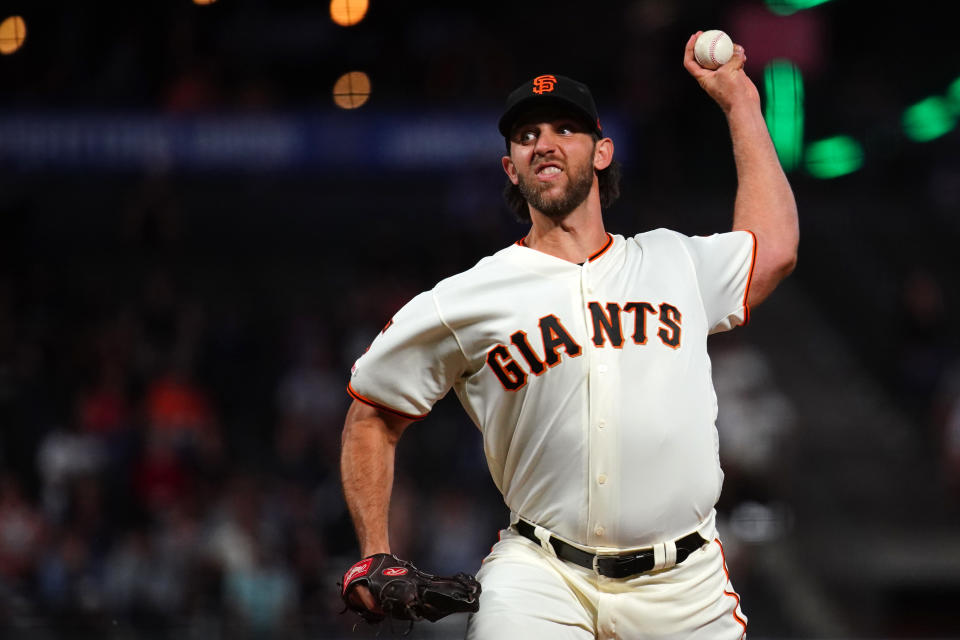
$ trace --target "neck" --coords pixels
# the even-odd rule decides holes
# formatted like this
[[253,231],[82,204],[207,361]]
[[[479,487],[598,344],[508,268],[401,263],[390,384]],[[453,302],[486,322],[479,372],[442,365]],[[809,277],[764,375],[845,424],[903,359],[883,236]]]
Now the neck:
[[525,239],[526,246],[550,255],[575,263],[582,263],[603,248],[608,239],[603,223],[598,196],[593,192],[582,204],[562,219],[551,218],[532,208],[531,213],[532,228]]

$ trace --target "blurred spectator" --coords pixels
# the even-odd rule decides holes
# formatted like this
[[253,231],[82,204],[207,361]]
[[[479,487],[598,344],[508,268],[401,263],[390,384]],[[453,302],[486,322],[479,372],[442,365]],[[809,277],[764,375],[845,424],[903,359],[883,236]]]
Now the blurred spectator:
[[77,622],[86,615],[95,613],[103,604],[98,577],[101,571],[89,543],[78,530],[68,527],[62,527],[55,530],[52,537],[52,545],[46,548],[37,566],[37,588],[43,608],[57,620],[67,624]]
[[122,364],[123,360],[118,354],[103,354],[101,358],[99,377],[95,385],[80,392],[75,408],[78,433],[96,442],[103,457],[100,474],[107,495],[106,500],[121,519],[131,510],[134,496],[131,480],[135,466],[139,461],[141,441],[127,389],[132,376]]
[[77,408],[79,425],[82,432],[103,437],[103,441],[108,441],[114,436],[129,429],[132,418],[125,388],[127,376],[120,363],[116,361],[104,361],[100,375],[100,379],[94,387],[81,393]]
[[66,519],[73,484],[81,477],[98,475],[106,460],[101,442],[95,437],[77,430],[58,427],[48,433],[41,442],[37,456],[37,468],[43,484],[43,506],[45,514],[51,522],[60,523]]
[[344,376],[336,367],[330,353],[327,338],[306,319],[296,322],[292,332],[296,337],[293,341],[294,363],[281,377],[277,391],[277,407],[279,423],[277,429],[277,453],[281,463],[289,472],[298,474],[304,479],[318,477],[318,469],[338,467],[339,440],[346,400]]
[[770,499],[768,488],[777,473],[779,461],[783,459],[780,454],[794,425],[796,412],[788,397],[777,387],[765,355],[759,349],[734,341],[729,341],[721,347],[711,351],[714,382],[720,408],[716,421],[725,476],[721,505],[729,508],[745,500],[765,501]]
[[206,524],[205,549],[206,554],[224,574],[252,569],[257,562],[258,544],[278,545],[281,537],[278,523],[265,517],[263,492],[258,480],[248,474],[238,473],[226,486],[218,504],[214,506]]
[[938,432],[938,441],[944,478],[948,489],[952,494],[957,506],[960,506],[960,358],[951,363],[942,377],[937,392],[933,411]]
[[190,492],[190,480],[187,469],[177,455],[173,444],[164,434],[153,432],[147,435],[143,454],[135,464],[132,477],[135,496],[141,505],[151,513],[160,515],[173,508]]
[[150,382],[146,390],[145,405],[148,438],[167,444],[180,454],[198,463],[202,469],[212,469],[218,465],[223,454],[220,427],[216,412],[207,395],[196,382],[185,364],[176,363]]
[[948,487],[953,493],[956,500],[960,505],[960,397],[953,404],[944,424],[942,442],[946,476]]
[[235,566],[226,573],[224,584],[224,601],[239,624],[239,636],[243,638],[272,638],[281,636],[289,629],[298,606],[298,593],[293,575],[285,565],[277,550],[264,541],[259,540],[255,542],[253,563],[248,566]]
[[181,558],[174,554],[160,554],[155,546],[148,531],[144,528],[133,528],[120,537],[105,560],[103,574],[103,587],[106,607],[112,614],[136,620],[143,619],[157,623],[179,612],[182,604],[185,589]]
[[[4,472],[0,477],[0,581],[8,588],[22,587],[22,581],[32,572],[34,563],[41,552],[45,527],[42,514],[29,503],[23,494],[20,481],[14,476]],[[6,589],[0,589],[1,594]]]
[[421,563],[432,572],[442,575],[452,575],[460,571],[474,572],[479,569],[484,552],[496,539],[484,519],[485,512],[465,493],[441,489],[430,501],[426,513],[425,520],[430,523],[431,546],[428,551],[427,559]]
[[927,425],[931,419],[931,409],[935,391],[953,355],[949,347],[952,330],[946,312],[943,289],[937,277],[931,271],[919,266],[907,274],[902,285],[898,309],[896,333],[899,343],[895,383],[906,406],[923,424]]

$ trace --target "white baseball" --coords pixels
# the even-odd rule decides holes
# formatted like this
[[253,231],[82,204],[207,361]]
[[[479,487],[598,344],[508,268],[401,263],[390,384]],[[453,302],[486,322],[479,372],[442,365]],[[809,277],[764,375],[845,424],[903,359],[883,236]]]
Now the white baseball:
[[694,52],[696,61],[703,67],[707,69],[716,69],[729,61],[733,53],[733,43],[730,37],[722,30],[706,30],[696,39]]

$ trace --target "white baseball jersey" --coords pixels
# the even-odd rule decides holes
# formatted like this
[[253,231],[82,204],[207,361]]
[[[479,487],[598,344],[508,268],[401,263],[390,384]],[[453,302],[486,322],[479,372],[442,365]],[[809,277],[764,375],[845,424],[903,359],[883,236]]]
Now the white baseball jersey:
[[735,232],[694,238],[661,228],[628,239],[611,234],[605,247],[581,266],[517,244],[484,259],[471,269],[444,280],[403,307],[354,365],[349,391],[357,399],[412,418],[421,418],[452,388],[482,433],[489,470],[511,511],[567,540],[587,547],[626,548],[646,546],[685,535],[710,519],[722,485],[715,423],[717,408],[706,341],[708,334],[732,328],[748,321],[747,296],[756,248],[751,232]]

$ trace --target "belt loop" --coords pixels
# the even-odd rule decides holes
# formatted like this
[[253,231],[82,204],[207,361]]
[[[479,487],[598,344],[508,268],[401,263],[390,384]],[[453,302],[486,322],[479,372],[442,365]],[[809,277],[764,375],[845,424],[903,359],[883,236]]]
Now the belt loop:
[[555,558],[557,557],[556,551],[550,541],[551,535],[549,531],[538,525],[534,525],[534,534],[540,542],[542,548],[550,555]]
[[677,564],[677,549],[674,541],[669,541],[653,545],[654,557],[654,565],[653,570],[658,570],[671,568]]

